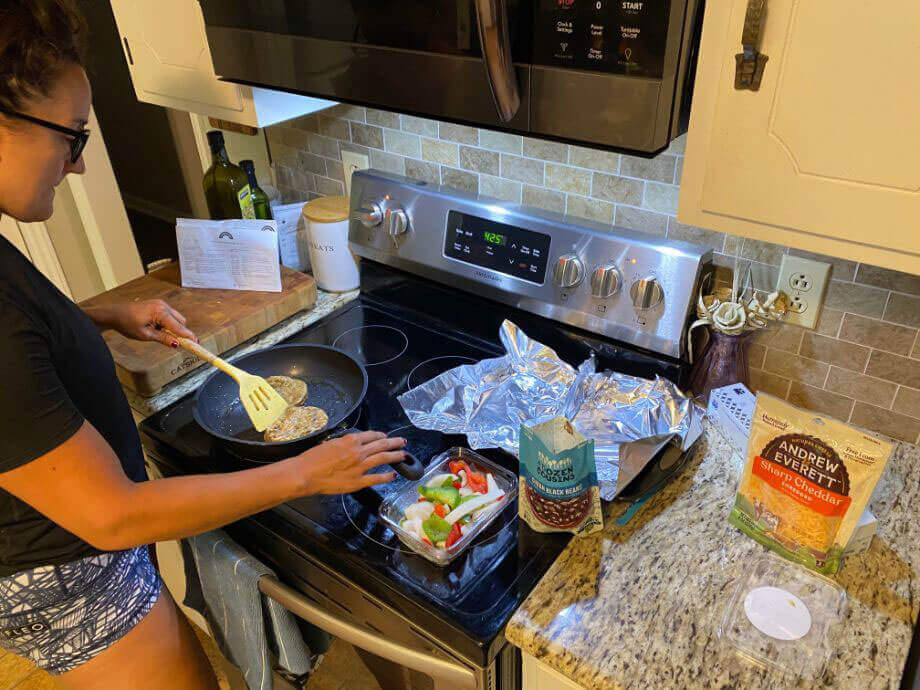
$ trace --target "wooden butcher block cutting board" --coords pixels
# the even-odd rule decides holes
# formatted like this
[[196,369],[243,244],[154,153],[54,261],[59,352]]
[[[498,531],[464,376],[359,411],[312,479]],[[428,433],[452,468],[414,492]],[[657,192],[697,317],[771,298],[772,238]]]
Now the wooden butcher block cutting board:
[[[281,293],[215,289],[185,288],[181,286],[178,262],[172,264],[83,302],[82,306],[95,306],[156,299],[163,299],[186,317],[188,327],[196,333],[204,347],[216,353],[223,353],[268,329],[300,311],[313,307],[316,301],[316,289],[313,277],[282,266],[282,289]],[[117,375],[122,385],[146,397],[154,395],[165,385],[205,364],[182,349],[172,350],[159,343],[132,341],[113,331],[105,331],[103,335],[115,359]]]

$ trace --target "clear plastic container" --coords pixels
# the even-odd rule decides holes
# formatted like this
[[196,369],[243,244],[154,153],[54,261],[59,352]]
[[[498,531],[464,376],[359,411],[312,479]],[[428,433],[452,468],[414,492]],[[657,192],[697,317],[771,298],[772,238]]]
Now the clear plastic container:
[[[518,488],[518,477],[511,472],[469,449],[458,447],[454,447],[433,458],[427,471],[418,481],[406,484],[400,491],[388,497],[380,506],[379,513],[383,521],[398,537],[403,544],[428,560],[440,565],[447,565],[461,554],[493,520],[497,518],[509,503],[516,500]],[[447,548],[439,548],[421,541],[412,534],[401,528],[399,524],[407,507],[418,501],[417,487],[425,484],[435,475],[449,472],[449,463],[457,460],[465,461],[473,470],[491,474],[504,495],[488,515],[472,523],[473,527],[456,542]]]
[[834,650],[831,637],[832,630],[847,614],[847,597],[845,591],[832,580],[771,553],[766,553],[754,563],[749,573],[737,582],[717,632],[720,639],[732,646],[743,657],[759,665],[773,668],[792,676],[813,680],[819,678]]

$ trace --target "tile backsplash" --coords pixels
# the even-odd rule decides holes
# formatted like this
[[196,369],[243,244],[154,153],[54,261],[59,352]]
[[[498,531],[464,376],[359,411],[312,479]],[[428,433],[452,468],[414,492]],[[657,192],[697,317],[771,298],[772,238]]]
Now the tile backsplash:
[[713,249],[720,280],[728,283],[736,265],[758,290],[774,289],[782,255],[792,253],[832,263],[831,280],[817,327],[810,331],[786,324],[752,336],[748,349],[752,388],[775,394],[796,404],[902,440],[920,443],[920,277],[796,250],[679,223],[675,217],[683,162],[685,136],[675,140],[663,154],[647,159],[361,107],[344,105],[266,129],[276,182],[285,202],[345,192],[341,150],[356,150],[368,155],[372,167],[477,193],[667,237],[699,243]]

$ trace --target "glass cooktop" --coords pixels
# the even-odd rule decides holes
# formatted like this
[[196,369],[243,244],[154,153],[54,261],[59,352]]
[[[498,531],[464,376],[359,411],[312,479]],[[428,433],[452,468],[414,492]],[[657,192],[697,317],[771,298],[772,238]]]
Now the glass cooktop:
[[[569,535],[540,535],[519,523],[516,504],[510,506],[462,556],[444,568],[431,563],[406,548],[378,517],[377,510],[384,496],[407,481],[399,477],[392,483],[344,496],[317,496],[298,500],[249,519],[246,524],[265,526],[264,536],[244,545],[259,556],[261,539],[285,540],[290,548],[305,553],[399,609],[401,602],[412,602],[402,613],[419,606],[445,624],[442,638],[484,653],[568,541]],[[396,396],[455,366],[504,354],[497,340],[501,320],[511,317],[528,333],[555,348],[562,358],[576,365],[594,351],[600,363],[641,375],[679,375],[674,363],[569,330],[551,322],[381,267],[364,267],[361,297],[290,338],[286,343],[314,343],[334,346],[348,352],[365,365],[370,383],[365,400],[348,423],[362,430],[371,429],[408,438],[408,449],[427,465],[430,459],[451,447],[466,445],[465,438],[414,428],[404,414]],[[141,429],[145,447],[164,474],[227,471],[254,466],[225,452],[192,420],[193,395],[142,422]],[[517,459],[501,450],[483,451],[483,455],[517,473]]]

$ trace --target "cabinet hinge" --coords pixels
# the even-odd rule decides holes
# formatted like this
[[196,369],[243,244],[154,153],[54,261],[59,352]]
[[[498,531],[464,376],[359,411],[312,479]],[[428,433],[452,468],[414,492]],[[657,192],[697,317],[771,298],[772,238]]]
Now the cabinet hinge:
[[735,90],[759,90],[765,66],[769,58],[757,50],[760,44],[764,17],[766,10],[766,0],[748,0],[742,36],[742,46],[743,52],[736,54]]

